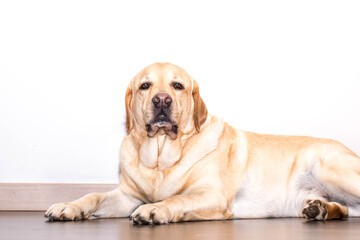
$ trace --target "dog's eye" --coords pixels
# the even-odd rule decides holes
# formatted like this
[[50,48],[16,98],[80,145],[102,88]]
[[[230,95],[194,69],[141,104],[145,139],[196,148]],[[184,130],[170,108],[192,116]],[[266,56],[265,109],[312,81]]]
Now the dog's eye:
[[173,83],[173,87],[178,90],[183,90],[184,88],[182,84],[178,83]]
[[141,90],[145,90],[149,88],[151,85],[150,83],[143,83],[140,87],[139,89]]

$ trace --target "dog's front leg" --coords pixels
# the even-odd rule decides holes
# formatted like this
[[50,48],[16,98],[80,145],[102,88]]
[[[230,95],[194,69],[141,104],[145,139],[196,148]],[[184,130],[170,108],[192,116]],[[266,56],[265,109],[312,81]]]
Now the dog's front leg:
[[143,203],[141,201],[125,194],[118,188],[112,191],[104,193],[92,193],[88,194],[81,198],[72,202],[64,203],[60,203],[54,204],[46,211],[45,216],[49,221],[81,220],[86,219],[92,216],[100,218],[123,217],[128,217],[136,207]]
[[134,224],[164,224],[172,222],[204,220],[227,219],[231,218],[232,214],[228,210],[228,205],[226,199],[217,193],[205,192],[200,192],[192,195],[176,195],[158,203],[150,204],[146,204],[139,207],[130,217]]

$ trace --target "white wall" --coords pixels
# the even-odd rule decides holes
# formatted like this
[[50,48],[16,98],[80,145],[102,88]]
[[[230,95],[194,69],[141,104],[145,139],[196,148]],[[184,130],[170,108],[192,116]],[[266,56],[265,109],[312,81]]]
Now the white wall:
[[241,129],[265,133],[307,135],[338,139],[360,155],[360,29],[360,5],[358,1],[177,1],[0,1],[0,182],[87,182],[114,183],[118,181],[118,151],[124,131],[124,94],[127,83],[137,72],[147,65],[159,61],[172,62],[184,68],[199,81],[201,92],[209,110]]

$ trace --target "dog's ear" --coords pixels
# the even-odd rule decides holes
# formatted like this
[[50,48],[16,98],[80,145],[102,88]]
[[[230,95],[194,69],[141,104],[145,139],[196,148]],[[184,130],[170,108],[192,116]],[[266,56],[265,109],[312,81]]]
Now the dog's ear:
[[194,101],[194,115],[193,115],[195,127],[198,132],[200,131],[200,128],[202,124],[206,121],[208,113],[206,106],[204,102],[200,96],[198,83],[194,80],[193,81],[193,91],[192,93]]
[[133,127],[133,118],[130,106],[132,95],[132,91],[130,87],[131,86],[129,86],[126,91],[125,98],[126,116],[126,130],[128,134],[129,134]]

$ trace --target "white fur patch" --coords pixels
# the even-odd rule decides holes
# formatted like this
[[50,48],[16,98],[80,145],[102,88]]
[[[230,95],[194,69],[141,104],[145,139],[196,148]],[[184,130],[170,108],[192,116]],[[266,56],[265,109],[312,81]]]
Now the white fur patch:
[[181,148],[179,147],[173,147],[180,144],[175,141],[173,141],[167,138],[164,143],[160,156],[158,158],[158,165],[160,170],[165,169],[172,166],[180,159],[181,155]]
[[157,139],[156,137],[154,138],[147,138],[147,140],[143,142],[140,148],[140,155],[139,155],[141,163],[146,167],[150,168],[154,168],[157,166],[158,162],[158,146]]

